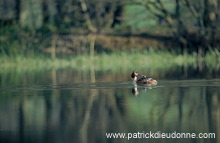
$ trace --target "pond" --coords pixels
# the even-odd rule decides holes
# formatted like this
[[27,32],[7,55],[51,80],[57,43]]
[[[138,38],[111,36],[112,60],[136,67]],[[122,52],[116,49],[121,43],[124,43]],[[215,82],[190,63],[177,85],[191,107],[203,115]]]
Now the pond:
[[[159,71],[151,75],[158,80],[158,85],[154,87],[144,86],[139,86],[135,87],[131,84],[130,71],[80,71],[69,68],[57,70],[35,71],[18,71],[14,70],[6,71],[0,73],[0,143],[58,143],[62,142],[67,143],[101,143],[132,142],[162,142],[166,143],[175,142],[200,143],[220,143],[220,80],[219,69],[211,71],[206,69],[197,69],[178,67],[173,70],[165,72]],[[177,137],[182,133],[196,134],[194,138],[155,138],[163,133],[169,133]],[[125,137],[110,138],[111,133],[124,133]],[[150,138],[149,133],[154,133],[154,138]],[[198,138],[199,135],[204,135],[202,138]],[[139,71],[142,75],[147,73]],[[215,137],[213,139],[213,132]]]

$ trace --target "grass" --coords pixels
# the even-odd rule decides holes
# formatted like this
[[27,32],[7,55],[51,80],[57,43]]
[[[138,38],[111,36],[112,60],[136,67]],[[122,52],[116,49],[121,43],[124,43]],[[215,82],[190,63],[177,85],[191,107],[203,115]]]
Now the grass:
[[178,55],[173,52],[163,51],[146,50],[141,52],[120,52],[108,54],[104,53],[100,54],[95,54],[92,61],[88,54],[81,55],[77,55],[73,57],[64,58],[60,59],[61,58],[52,59],[46,56],[41,55],[29,56],[25,56],[21,54],[18,54],[15,56],[0,55],[1,70],[5,70],[13,68],[16,68],[16,70],[38,70],[53,69],[72,68],[78,70],[89,70],[93,68],[97,71],[101,70],[119,71],[138,70],[142,69],[154,72],[160,70],[165,70],[169,69],[174,66],[190,66],[197,67],[198,62],[202,62],[212,68],[218,68],[220,61],[220,55],[218,51],[210,51],[206,56],[202,58],[198,58],[196,54],[188,55]]

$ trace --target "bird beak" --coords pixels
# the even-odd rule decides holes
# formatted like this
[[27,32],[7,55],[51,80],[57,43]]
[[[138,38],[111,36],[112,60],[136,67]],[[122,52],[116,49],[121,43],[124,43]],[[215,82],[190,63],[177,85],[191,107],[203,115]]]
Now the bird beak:
[[142,75],[138,73],[139,76],[144,76]]

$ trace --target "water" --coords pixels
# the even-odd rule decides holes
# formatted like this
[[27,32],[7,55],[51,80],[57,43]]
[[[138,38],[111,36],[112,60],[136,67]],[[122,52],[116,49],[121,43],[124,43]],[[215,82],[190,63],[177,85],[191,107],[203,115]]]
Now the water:
[[[181,72],[175,72],[171,75],[168,73],[157,73],[153,76],[158,79],[159,84],[155,87],[140,86],[136,87],[132,86],[130,76],[130,71],[126,73],[120,72],[81,72],[70,69],[43,71],[33,72],[17,72],[13,71],[5,72],[0,74],[0,143],[61,143],[105,143],[128,142],[162,142],[166,143],[175,142],[200,143],[216,143],[220,142],[220,87],[220,79],[217,73],[208,74],[205,77],[203,72],[191,72],[181,77]],[[146,139],[140,138],[126,139],[107,139],[106,133],[131,133],[134,138],[137,132],[142,133],[156,132],[165,133],[194,133],[198,135],[200,133],[215,133],[215,139],[206,138],[182,139]]]

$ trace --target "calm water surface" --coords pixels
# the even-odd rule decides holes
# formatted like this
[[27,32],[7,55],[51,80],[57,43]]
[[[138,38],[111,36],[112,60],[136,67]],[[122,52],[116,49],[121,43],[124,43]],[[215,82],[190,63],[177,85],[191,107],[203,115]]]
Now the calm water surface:
[[[186,75],[178,72],[163,74],[158,73],[152,76],[158,79],[159,84],[155,87],[149,87],[139,86],[136,88],[131,84],[130,71],[124,73],[118,72],[78,72],[74,70],[69,69],[65,70],[56,70],[41,72],[17,72],[13,71],[5,72],[0,74],[0,143],[87,143],[93,143],[140,142],[162,142],[167,143],[174,142],[201,143],[220,143],[220,78],[217,73],[208,73],[205,78],[203,73],[191,75]],[[147,133],[150,132],[159,132],[171,133],[175,132],[184,133],[215,133],[215,139],[139,139],[107,139],[106,133]]]

